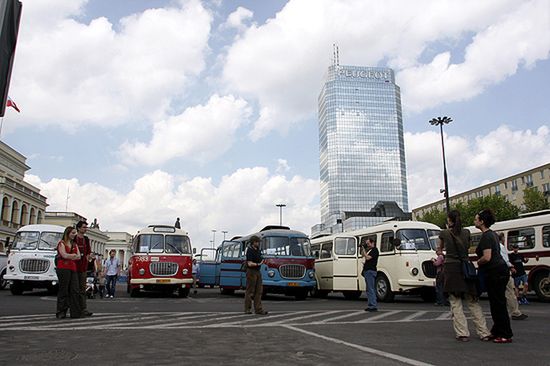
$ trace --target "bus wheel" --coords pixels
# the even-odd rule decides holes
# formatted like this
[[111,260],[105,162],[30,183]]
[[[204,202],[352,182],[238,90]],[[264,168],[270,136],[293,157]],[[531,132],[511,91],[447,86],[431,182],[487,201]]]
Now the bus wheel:
[[361,291],[343,291],[343,296],[344,294],[345,299],[351,300],[355,300],[359,299],[361,295]]
[[304,290],[306,289],[302,290],[298,290],[300,291],[296,292],[295,297],[296,300],[300,300],[301,301],[306,299],[308,294],[308,290]]
[[320,298],[325,298],[328,296],[329,292],[330,291],[325,290],[321,290],[316,287],[314,287],[311,291],[311,297]]
[[0,275],[0,290],[3,290],[7,285],[7,280],[4,279],[4,275],[6,274],[6,270],[4,270]]
[[375,286],[376,294],[378,301],[385,302],[392,302],[394,299],[394,294],[391,290],[391,288],[388,278],[383,274],[379,274],[375,281]]
[[14,281],[10,286],[10,290],[13,295],[22,295],[23,291],[23,285],[18,281]]
[[181,298],[187,298],[189,294],[190,290],[190,289],[186,287],[187,288],[179,288],[178,291],[178,296]]
[[534,289],[539,299],[544,302],[550,302],[550,273],[541,273],[536,276],[534,283]]
[[228,289],[220,287],[220,293],[224,295],[233,295],[235,290],[233,289]]

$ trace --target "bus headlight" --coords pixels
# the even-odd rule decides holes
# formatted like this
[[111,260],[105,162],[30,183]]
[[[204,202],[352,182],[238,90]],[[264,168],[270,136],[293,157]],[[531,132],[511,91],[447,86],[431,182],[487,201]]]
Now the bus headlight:
[[411,273],[413,276],[417,276],[419,272],[418,268],[413,268],[411,269]]
[[141,268],[141,270],[140,268],[138,272],[140,275],[144,275],[145,273],[145,269]]
[[273,277],[275,276],[275,272],[274,270],[270,270],[267,272],[269,277]]
[[188,273],[188,269],[186,268],[185,268],[182,270],[182,274],[185,275],[189,274]]
[[314,271],[310,271],[308,274],[309,278],[314,278]]

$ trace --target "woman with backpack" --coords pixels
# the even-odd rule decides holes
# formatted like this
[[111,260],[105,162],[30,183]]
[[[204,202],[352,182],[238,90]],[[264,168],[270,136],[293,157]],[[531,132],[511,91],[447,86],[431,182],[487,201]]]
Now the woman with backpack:
[[59,286],[57,297],[57,305],[56,318],[61,319],[66,318],[67,310],[70,309],[70,318],[80,318],[81,314],[79,304],[79,288],[76,261],[80,260],[81,256],[78,247],[74,241],[77,234],[76,230],[72,225],[65,228],[63,236],[57,246],[57,266],[56,270]]
[[468,249],[470,245],[470,232],[463,228],[459,212],[455,210],[448,212],[447,219],[447,229],[441,231],[439,238],[440,240],[440,246],[439,250],[445,250],[446,252],[443,269],[444,285],[444,292],[448,295],[451,309],[453,326],[455,332],[455,336],[458,341],[465,342],[469,341],[470,334],[467,321],[463,309],[463,299],[466,303],[471,313],[477,334],[482,341],[488,341],[492,339],[485,320],[481,306],[480,307],[475,281],[466,280],[463,271],[463,261],[468,261]]

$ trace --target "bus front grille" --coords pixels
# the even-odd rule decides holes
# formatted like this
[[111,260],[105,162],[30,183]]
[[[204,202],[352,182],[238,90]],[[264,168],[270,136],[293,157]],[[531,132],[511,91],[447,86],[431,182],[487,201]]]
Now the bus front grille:
[[20,270],[24,273],[44,273],[48,271],[50,264],[50,260],[40,259],[22,259],[19,263]]
[[429,278],[436,278],[437,272],[436,268],[431,260],[427,261],[424,261],[422,264],[422,269],[425,276]]
[[279,271],[282,278],[291,279],[298,279],[303,278],[305,274],[305,270],[306,270],[304,265],[290,264],[285,264],[287,265],[282,265],[279,267]]
[[150,271],[152,275],[157,276],[172,276],[176,274],[178,270],[178,264],[173,262],[154,262],[150,263]]

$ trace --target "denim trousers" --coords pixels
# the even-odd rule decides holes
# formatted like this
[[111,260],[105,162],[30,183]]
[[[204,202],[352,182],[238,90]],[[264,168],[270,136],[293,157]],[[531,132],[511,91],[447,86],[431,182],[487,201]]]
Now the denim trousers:
[[106,278],[106,285],[107,295],[112,296],[114,296],[116,287],[117,277],[116,275],[107,275]]
[[377,301],[375,287],[375,280],[377,275],[377,271],[373,270],[367,270],[364,272],[365,282],[366,280],[367,290],[368,308],[375,309],[377,308]]

